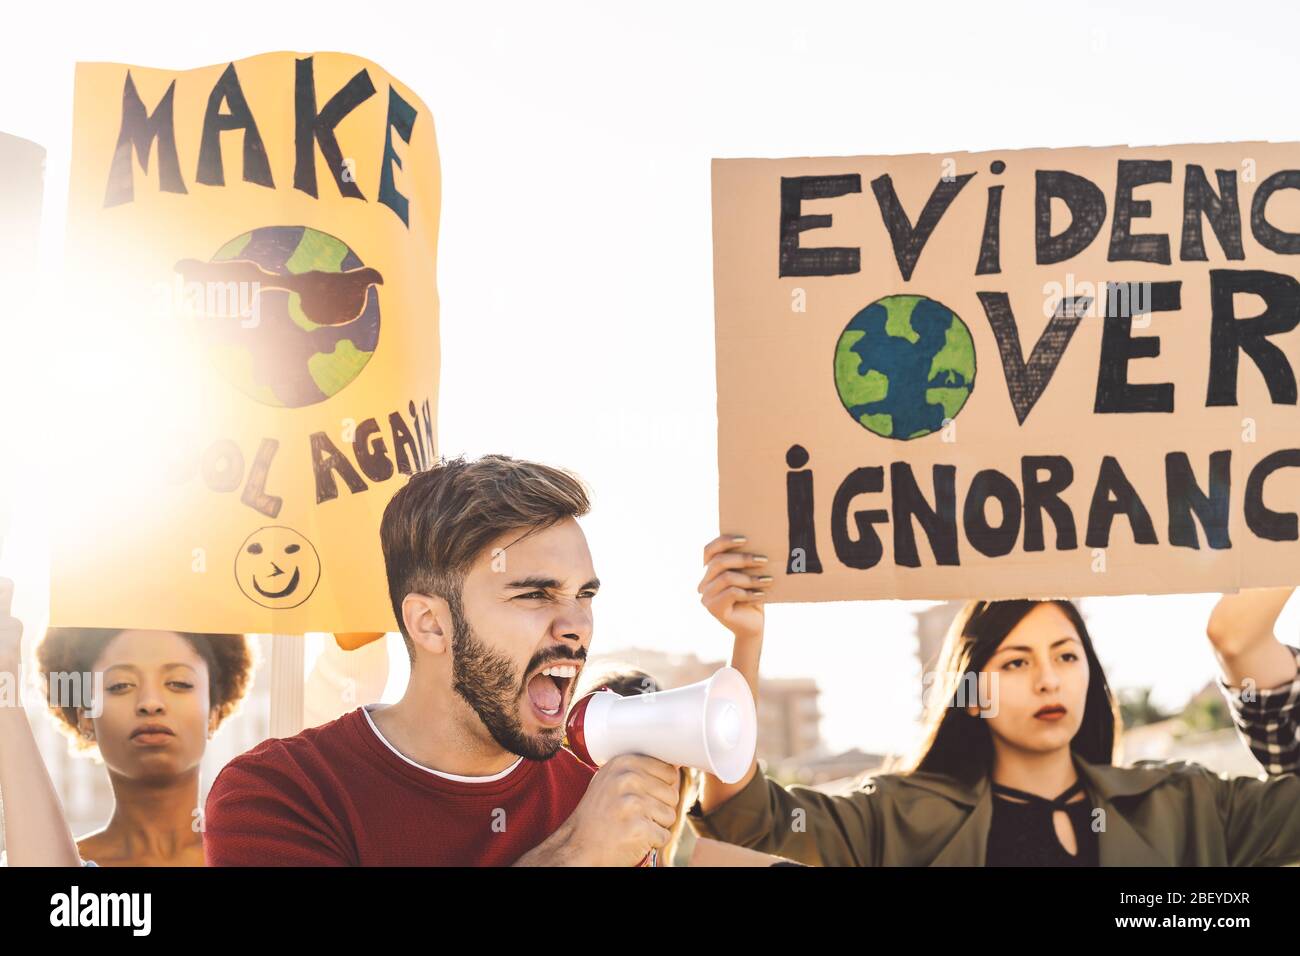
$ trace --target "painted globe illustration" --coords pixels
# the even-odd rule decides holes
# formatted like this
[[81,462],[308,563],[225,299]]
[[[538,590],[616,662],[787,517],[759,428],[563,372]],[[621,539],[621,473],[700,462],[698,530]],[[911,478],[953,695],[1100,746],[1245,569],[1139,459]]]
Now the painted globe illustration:
[[366,267],[356,253],[337,237],[305,226],[270,226],[255,229],[226,242],[207,263],[184,259],[175,267],[188,281],[202,283],[204,288],[228,288],[232,304],[237,294],[244,305],[255,298],[257,308],[203,322],[206,351],[222,376],[246,395],[267,406],[302,407],[326,400],[355,380],[375,352],[380,330],[379,286],[383,278],[377,270]]
[[838,339],[834,361],[835,385],[844,407],[858,424],[881,437],[904,440],[925,436],[941,429],[945,421],[954,419],[973,391],[976,367],[975,350],[968,326],[950,309],[933,299],[916,295],[892,295],[876,301],[855,314]]

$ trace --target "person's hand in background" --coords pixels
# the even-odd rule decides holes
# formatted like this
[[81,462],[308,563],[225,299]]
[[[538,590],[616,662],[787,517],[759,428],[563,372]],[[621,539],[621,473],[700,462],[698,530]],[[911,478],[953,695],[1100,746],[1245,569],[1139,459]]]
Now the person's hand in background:
[[1275,625],[1294,588],[1285,588],[1249,589],[1222,596],[1214,607],[1207,624],[1207,635],[1218,659],[1225,683],[1240,688],[1243,681],[1251,680],[1256,689],[1268,689],[1288,684],[1298,676],[1295,654],[1279,641],[1274,632]]
[[71,833],[67,825],[58,796],[38,749],[27,715],[21,703],[21,653],[22,623],[11,615],[14,586],[11,580],[0,577],[0,803],[2,807],[7,861],[10,866],[79,866],[81,861]]
[[[15,698],[21,675],[21,643],[23,628],[21,621],[13,617],[11,613],[14,585],[12,581],[6,578],[0,578],[0,675],[11,675]],[[3,699],[8,695],[0,695],[0,707],[9,702]]]
[[765,572],[767,557],[741,549],[748,539],[739,535],[721,535],[705,545],[703,556],[705,570],[698,591],[701,596],[701,602],[717,620],[730,630],[737,640],[761,639],[764,627],[764,610],[762,602],[774,579]]
[[[703,550],[705,569],[698,590],[704,607],[733,634],[732,666],[745,676],[757,706],[759,696],[759,666],[765,625],[764,600],[774,580],[766,571],[767,557],[744,549],[747,539],[744,535],[721,535],[708,543]],[[700,797],[701,807],[707,812],[742,790],[752,779],[757,770],[756,761],[738,783],[727,784],[711,774],[705,774]]]

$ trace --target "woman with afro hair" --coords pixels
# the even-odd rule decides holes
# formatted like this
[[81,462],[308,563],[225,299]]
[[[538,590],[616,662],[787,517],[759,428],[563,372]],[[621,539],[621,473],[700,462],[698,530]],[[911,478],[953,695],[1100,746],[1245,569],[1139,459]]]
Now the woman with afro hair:
[[[208,742],[224,720],[234,713],[249,687],[254,658],[252,648],[244,635],[80,628],[50,628],[35,651],[42,684],[51,713],[78,750],[97,749],[108,772],[114,797],[114,809],[105,827],[73,841],[21,705],[0,706],[0,788],[5,806],[9,865],[76,865],[83,861],[103,866],[204,865],[202,830],[198,820],[200,763]],[[21,624],[8,614],[13,584],[0,580],[0,675],[9,675],[15,686],[20,670]],[[102,700],[90,694],[102,675]]]
[[[120,629],[51,628],[35,650],[43,692],[53,720],[69,736],[74,750],[98,753],[109,772],[115,807],[106,826],[74,841],[16,690],[20,682],[22,623],[9,615],[14,584],[0,577],[0,792],[6,848],[0,862],[12,865],[204,866],[203,834],[199,814],[199,772],[206,745],[223,722],[238,710],[256,665],[255,646],[243,635]],[[318,656],[303,688],[304,717],[308,727],[331,721],[350,708],[380,699],[388,678],[387,646],[382,634],[335,634]]]

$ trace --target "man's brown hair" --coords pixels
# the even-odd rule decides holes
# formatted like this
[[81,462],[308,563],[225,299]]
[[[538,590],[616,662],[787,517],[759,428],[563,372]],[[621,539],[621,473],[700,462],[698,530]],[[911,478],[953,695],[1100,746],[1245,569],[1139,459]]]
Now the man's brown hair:
[[403,619],[402,604],[407,593],[439,596],[458,609],[465,574],[487,546],[500,535],[517,528],[541,531],[568,518],[583,517],[590,509],[588,492],[582,480],[566,470],[491,453],[473,461],[461,457],[436,462],[429,470],[415,473],[393,497],[384,511],[380,532],[391,603],[410,656],[414,661],[414,648]]

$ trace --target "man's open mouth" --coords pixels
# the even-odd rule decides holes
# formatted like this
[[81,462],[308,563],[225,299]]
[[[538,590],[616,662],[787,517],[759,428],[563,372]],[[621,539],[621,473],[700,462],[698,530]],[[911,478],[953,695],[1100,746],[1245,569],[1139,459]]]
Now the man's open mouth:
[[549,718],[557,717],[561,714],[566,694],[581,668],[580,662],[553,662],[537,672],[527,683],[526,688],[529,699],[538,712]]

